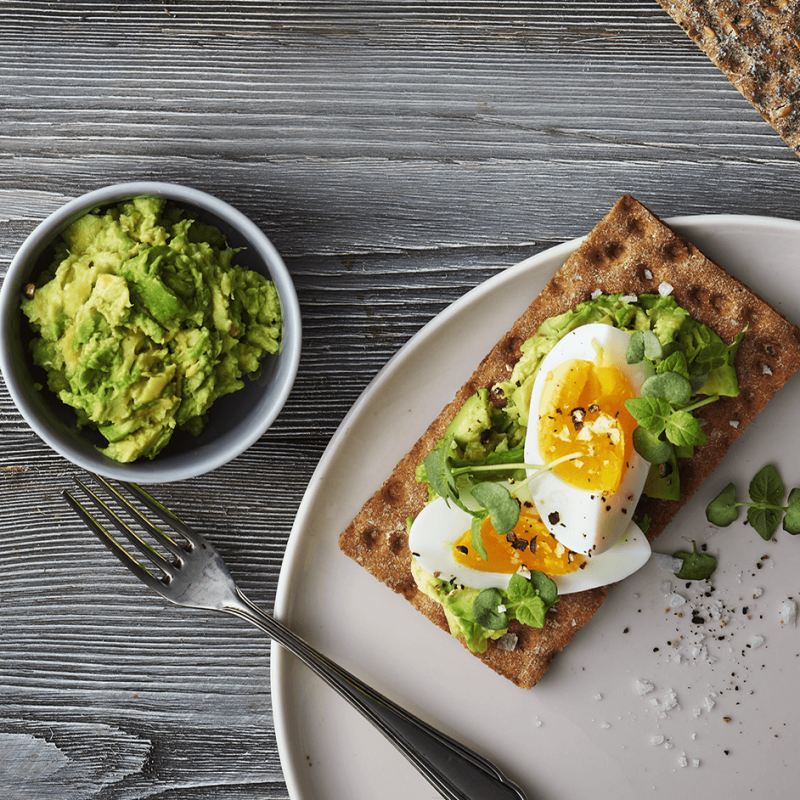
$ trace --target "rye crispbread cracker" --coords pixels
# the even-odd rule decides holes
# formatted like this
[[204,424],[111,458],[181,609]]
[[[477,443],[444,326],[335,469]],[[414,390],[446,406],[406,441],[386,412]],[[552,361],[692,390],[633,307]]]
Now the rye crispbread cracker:
[[796,153],[800,154],[800,3],[796,0],[656,0],[783,138]]
[[[735,359],[741,392],[738,398],[724,398],[696,412],[703,419],[710,444],[697,449],[694,459],[680,463],[682,497],[680,503],[643,498],[638,510],[649,515],[652,521],[647,537],[654,540],[716,466],[733,442],[800,366],[800,331],[747,287],[720,268],[631,197],[625,195],[591,233],[477,368],[469,381],[456,394],[340,537],[340,549],[445,630],[449,630],[441,607],[418,590],[409,569],[411,557],[407,544],[406,517],[418,515],[428,497],[425,487],[415,482],[415,469],[438,440],[464,401],[480,387],[491,387],[505,378],[520,355],[520,345],[535,333],[544,319],[565,312],[596,292],[632,294],[655,293],[669,284],[678,303],[728,342],[748,324],[749,328]],[[514,651],[505,651],[491,641],[487,653],[478,656],[489,666],[519,686],[529,689],[541,679],[552,661],[597,610],[608,593],[605,587],[561,597],[548,614],[545,628],[538,630],[512,622],[510,630],[519,637]]]

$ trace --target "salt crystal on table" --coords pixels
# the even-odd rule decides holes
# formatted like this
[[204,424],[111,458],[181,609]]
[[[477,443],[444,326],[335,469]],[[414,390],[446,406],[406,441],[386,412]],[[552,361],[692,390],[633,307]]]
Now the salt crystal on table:
[[780,613],[781,623],[793,627],[796,625],[797,611],[797,606],[796,602],[790,599],[787,599],[782,602]]
[[639,695],[643,696],[654,690],[654,685],[646,681],[640,680],[636,680],[636,688],[639,694]]
[[663,702],[661,706],[662,710],[667,711],[671,710],[678,707],[678,703],[676,693],[671,690],[667,697]]
[[683,565],[683,560],[667,554],[653,552],[651,555],[651,559],[663,570],[675,573],[679,572]]

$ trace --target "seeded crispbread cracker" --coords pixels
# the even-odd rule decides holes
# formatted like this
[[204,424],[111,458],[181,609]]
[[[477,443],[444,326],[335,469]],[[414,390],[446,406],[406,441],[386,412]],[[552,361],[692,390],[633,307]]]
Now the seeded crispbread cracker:
[[664,9],[775,129],[796,153],[800,154],[800,3],[796,0],[656,0]]
[[[715,467],[750,422],[800,366],[800,331],[747,287],[720,268],[630,196],[624,196],[577,249],[456,394],[340,537],[340,549],[445,630],[449,630],[441,607],[418,590],[410,571],[411,556],[407,545],[406,518],[418,514],[427,500],[427,490],[415,481],[415,469],[439,439],[464,401],[480,387],[490,387],[507,378],[511,366],[520,358],[520,345],[534,334],[545,319],[564,312],[591,297],[594,292],[631,294],[654,293],[671,290],[679,304],[729,342],[746,326],[750,326],[735,358],[741,393],[737,398],[724,398],[695,412],[703,421],[709,444],[696,450],[695,458],[680,464],[682,494],[679,503],[643,498],[638,509],[652,519],[648,539],[657,537]],[[530,688],[540,680],[554,658],[600,607],[607,593],[607,587],[563,596],[548,614],[542,631],[512,622],[509,631],[518,637],[514,650],[505,650],[492,641],[486,653],[478,655],[487,665],[522,688]]]

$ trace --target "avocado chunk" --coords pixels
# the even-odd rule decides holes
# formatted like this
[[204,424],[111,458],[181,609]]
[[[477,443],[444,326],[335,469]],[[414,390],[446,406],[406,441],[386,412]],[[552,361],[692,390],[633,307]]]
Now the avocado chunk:
[[470,444],[479,443],[485,432],[491,430],[492,422],[492,407],[489,390],[484,388],[469,397],[447,428],[447,433],[452,435],[455,442],[462,450],[466,450]]

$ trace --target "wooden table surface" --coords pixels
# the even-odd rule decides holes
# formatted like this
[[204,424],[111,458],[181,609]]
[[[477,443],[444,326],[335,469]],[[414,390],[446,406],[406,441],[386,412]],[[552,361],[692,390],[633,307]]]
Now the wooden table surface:
[[[790,149],[654,1],[420,2],[48,2],[0,0],[0,277],[34,225],[67,200],[101,186],[141,178],[188,184],[225,199],[256,221],[283,255],[296,284],[304,322],[303,356],[293,394],[273,427],[244,456],[204,477],[153,489],[177,514],[203,523],[246,592],[267,610],[273,605],[281,562],[296,511],[316,464],[344,415],[385,362],[420,328],[466,291],[519,260],[588,231],[622,193],[631,193],[661,216],[728,213],[799,218],[800,163]],[[260,632],[238,621],[167,607],[128,576],[67,512],[59,493],[76,470],[44,445],[22,420],[0,381],[0,771],[4,797],[23,800],[168,797],[250,800],[288,798],[276,745],[269,688],[269,642]]]

